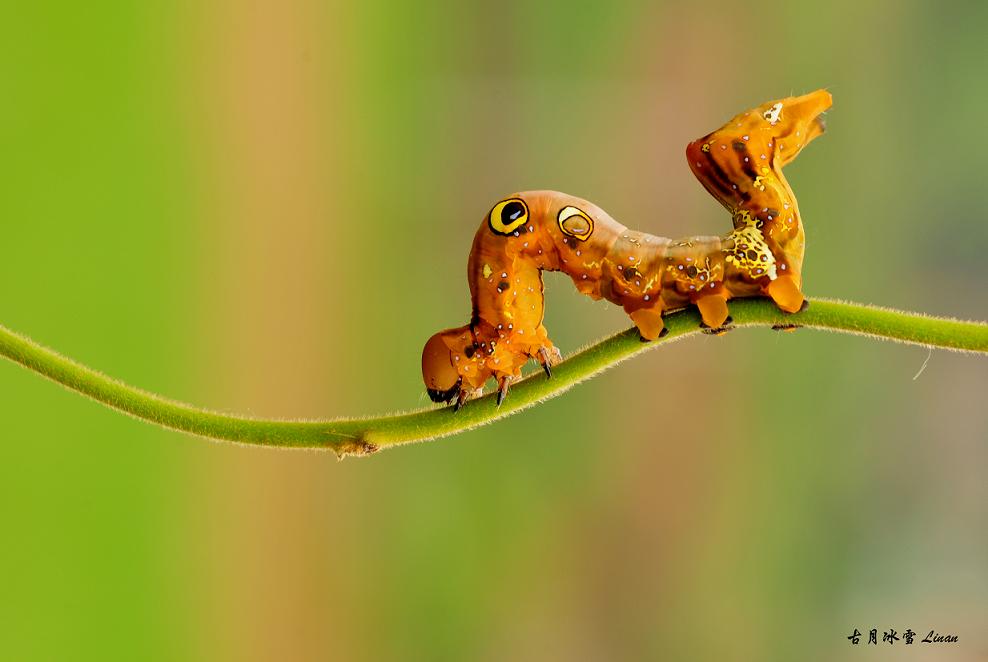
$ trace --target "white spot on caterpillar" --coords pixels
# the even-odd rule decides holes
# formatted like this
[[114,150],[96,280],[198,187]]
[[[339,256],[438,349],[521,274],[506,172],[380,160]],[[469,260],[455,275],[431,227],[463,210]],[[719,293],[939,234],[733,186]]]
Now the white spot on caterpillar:
[[778,102],[763,114],[763,116],[773,127],[778,122],[783,106],[782,102]]
[[645,302],[650,300],[650,295],[646,294],[644,297]]

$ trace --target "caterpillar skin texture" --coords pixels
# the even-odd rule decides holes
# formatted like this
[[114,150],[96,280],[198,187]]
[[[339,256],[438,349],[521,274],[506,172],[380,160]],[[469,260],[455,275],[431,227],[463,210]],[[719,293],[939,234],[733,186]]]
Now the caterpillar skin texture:
[[820,115],[831,106],[831,94],[820,90],[806,95],[772,101],[734,117],[720,129],[688,144],[686,151],[689,167],[702,184],[732,215],[734,229],[725,235],[668,239],[627,228],[591,202],[553,190],[514,193],[493,206],[474,238],[467,271],[474,310],[469,325],[436,333],[424,346],[422,365],[427,392],[434,401],[460,404],[480,391],[491,377],[497,379],[500,402],[528,359],[538,360],[551,377],[551,366],[561,359],[543,324],[544,305],[542,271],[561,271],[568,275],[581,293],[622,306],[646,341],[663,336],[663,313],[695,304],[705,325],[717,331],[730,322],[727,302],[734,297],[769,296],[783,312],[797,312],[804,303],[800,280],[804,253],[804,235],[796,200],[781,170],[810,142],[825,131]]

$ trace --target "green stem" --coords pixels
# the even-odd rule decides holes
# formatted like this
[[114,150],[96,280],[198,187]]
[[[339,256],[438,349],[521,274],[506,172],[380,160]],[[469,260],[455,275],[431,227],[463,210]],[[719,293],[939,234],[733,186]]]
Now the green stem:
[[[0,355],[105,405],[161,426],[205,437],[267,446],[330,449],[340,455],[365,454],[386,447],[451,435],[488,423],[556,396],[584,380],[636,354],[699,333],[699,318],[695,310],[685,310],[665,317],[669,334],[660,341],[642,344],[634,327],[583,349],[553,368],[553,378],[547,381],[540,371],[512,386],[509,398],[497,409],[492,394],[467,403],[458,413],[449,408],[432,408],[391,416],[313,421],[266,420],[226,415],[175,402],[121,383],[0,326]],[[808,310],[794,315],[784,315],[767,299],[732,300],[731,314],[737,327],[791,324],[968,352],[988,353],[988,323],[966,322],[828,300],[814,300]]]

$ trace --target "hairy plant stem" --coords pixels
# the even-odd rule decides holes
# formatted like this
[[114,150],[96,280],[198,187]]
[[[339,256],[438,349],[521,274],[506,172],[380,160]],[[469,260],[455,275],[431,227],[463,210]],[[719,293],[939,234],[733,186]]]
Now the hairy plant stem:
[[[498,408],[493,393],[472,401],[455,413],[450,407],[432,408],[388,416],[305,421],[269,420],[227,415],[172,401],[114,380],[0,326],[0,355],[105,405],[138,418],[168,428],[208,438],[275,447],[328,449],[341,456],[367,454],[379,449],[452,435],[493,421],[560,394],[571,387],[632,356],[701,332],[697,312],[691,309],[667,315],[665,322],[669,332],[665,339],[642,344],[634,327],[584,348],[553,368],[553,379],[546,379],[540,370],[512,386],[508,399]],[[988,324],[953,320],[829,300],[813,300],[808,310],[794,315],[783,314],[767,299],[732,300],[730,312],[737,327],[791,325],[856,334],[925,346],[988,354]]]

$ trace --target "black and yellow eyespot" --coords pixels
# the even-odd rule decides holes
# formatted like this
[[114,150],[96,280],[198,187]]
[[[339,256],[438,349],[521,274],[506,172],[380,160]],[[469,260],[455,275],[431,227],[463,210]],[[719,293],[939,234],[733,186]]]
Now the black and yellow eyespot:
[[576,207],[572,206],[566,206],[560,210],[557,219],[560,230],[565,234],[581,241],[585,241],[589,238],[593,231],[593,220],[589,215]]
[[489,225],[492,231],[501,235],[511,235],[526,223],[529,217],[529,211],[525,202],[519,198],[511,198],[499,202],[491,211],[489,215]]

